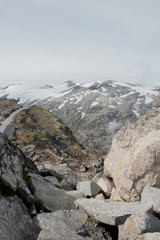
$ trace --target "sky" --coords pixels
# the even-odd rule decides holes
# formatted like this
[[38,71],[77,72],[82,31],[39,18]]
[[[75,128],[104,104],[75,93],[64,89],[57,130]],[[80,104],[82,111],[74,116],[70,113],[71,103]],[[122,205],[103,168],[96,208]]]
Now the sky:
[[146,86],[160,86],[160,0],[54,0],[0,0],[0,83],[22,83],[26,82],[35,83],[46,83],[56,85],[69,80],[85,83],[86,82],[101,80],[114,80],[122,82],[135,83],[142,84]]

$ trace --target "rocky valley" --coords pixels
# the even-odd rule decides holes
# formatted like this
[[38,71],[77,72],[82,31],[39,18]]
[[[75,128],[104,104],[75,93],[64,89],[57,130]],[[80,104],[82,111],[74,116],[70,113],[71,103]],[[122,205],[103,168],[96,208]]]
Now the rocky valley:
[[[160,240],[160,187],[159,183],[160,175],[160,92],[160,88],[149,89],[138,86],[109,81],[81,85],[70,81],[59,87],[46,86],[45,88],[21,91],[15,91],[15,86],[9,86],[0,90],[1,127],[5,121],[9,124],[0,132],[0,240],[75,240],[82,239],[105,240]],[[14,100],[3,99],[7,97]],[[22,85],[17,87],[22,90]]]

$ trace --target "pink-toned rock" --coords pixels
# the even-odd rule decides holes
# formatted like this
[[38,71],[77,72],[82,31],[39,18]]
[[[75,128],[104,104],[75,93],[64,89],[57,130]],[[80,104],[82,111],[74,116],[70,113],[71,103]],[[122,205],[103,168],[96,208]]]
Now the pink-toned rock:
[[105,198],[103,194],[104,193],[100,193],[96,195],[95,198],[95,199],[100,200],[104,200]]
[[97,183],[101,188],[106,196],[109,197],[111,196],[111,193],[114,186],[114,183],[110,181],[104,177],[101,177],[98,181]]
[[145,185],[146,186],[154,186],[160,188],[160,108],[156,109],[143,116],[137,121],[122,128],[116,135],[113,140],[112,146],[110,152],[105,160],[104,167],[109,173],[113,179],[117,190],[122,198],[127,201],[134,201],[140,199],[140,195]]
[[156,232],[160,232],[160,220],[149,213],[141,213],[137,214],[133,214],[135,215],[129,217],[125,222],[123,226],[119,228],[119,240],[131,240],[135,239],[138,240],[143,239],[143,236],[141,234],[150,232],[151,233]]
[[110,198],[110,200],[119,201],[123,201],[123,200],[120,196],[115,187],[114,189],[113,187],[112,192]]

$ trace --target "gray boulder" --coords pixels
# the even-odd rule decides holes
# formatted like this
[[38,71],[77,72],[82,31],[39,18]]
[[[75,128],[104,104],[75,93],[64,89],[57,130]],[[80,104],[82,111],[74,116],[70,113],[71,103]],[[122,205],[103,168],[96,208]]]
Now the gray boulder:
[[17,196],[11,197],[6,197],[0,196],[0,239],[3,240],[25,240],[23,239],[30,240],[36,240],[38,236],[39,232],[39,229],[37,225],[33,224],[33,222],[31,218],[28,213],[27,209],[21,199],[20,200]]
[[66,191],[62,189],[59,189],[53,186],[54,185],[45,180],[46,179],[41,176],[36,174],[30,174],[30,183],[36,203],[42,210],[50,212],[59,210],[64,209],[70,210],[71,209],[75,209],[74,201],[78,198],[82,198],[83,196],[82,194],[77,192],[78,191]]
[[111,225],[118,225],[123,224],[128,217],[135,213],[144,213],[150,211],[153,207],[148,205],[143,205],[139,202],[128,202],[130,203],[124,202],[119,202],[107,200],[86,199],[83,198],[84,199],[79,199],[75,201],[75,204],[77,208],[82,210],[97,220],[103,223]]
[[120,129],[113,139],[111,148],[105,160],[104,165],[105,170],[107,170],[113,179],[115,185],[118,192],[122,198],[126,201],[135,201],[139,200],[144,187],[147,186],[157,187],[160,188],[160,127],[159,123],[160,119],[160,108],[150,111],[138,118],[138,120],[128,124]]
[[141,202],[145,204],[151,204],[153,205],[153,209],[156,213],[160,214],[160,189],[158,188],[146,186],[145,188],[144,186],[144,188],[141,195]]
[[101,191],[103,190],[98,186],[99,185],[94,182],[88,181],[84,181],[82,182],[78,182],[77,186],[77,190],[80,192],[81,192],[86,196],[90,196],[90,197],[94,196],[100,192]]
[[87,215],[78,211],[74,210],[60,210],[55,212],[49,213],[43,213],[38,215],[38,219],[41,230],[41,231],[38,237],[38,240],[66,240],[80,240],[84,239],[88,240],[93,238],[88,236],[88,234],[83,227],[87,220]]
[[127,219],[123,227],[119,227],[119,240],[125,240],[140,239],[143,237],[138,235],[150,232],[159,232],[160,230],[160,222],[157,218],[152,215],[148,213],[137,214],[133,215]]

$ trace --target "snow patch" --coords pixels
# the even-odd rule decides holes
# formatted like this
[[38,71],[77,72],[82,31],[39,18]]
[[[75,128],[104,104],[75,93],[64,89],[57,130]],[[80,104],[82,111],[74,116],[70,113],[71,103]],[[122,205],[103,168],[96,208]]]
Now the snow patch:
[[68,101],[68,99],[66,100],[59,105],[58,108],[58,109],[62,109]]
[[76,99],[76,103],[80,102],[81,100],[82,102],[83,96],[81,94],[80,96],[76,96],[75,99]]
[[149,95],[145,96],[145,103],[147,104],[153,102],[153,98],[152,100],[151,96],[147,96]]
[[82,114],[81,117],[81,119],[84,118],[85,114],[84,112],[80,113]]
[[99,104],[99,102],[95,101],[93,103],[92,101],[91,107],[93,107]]
[[135,110],[134,109],[132,110],[135,115],[138,116],[139,116],[139,113]]

